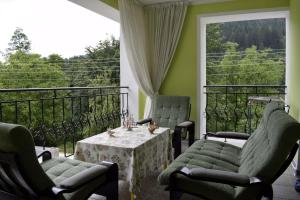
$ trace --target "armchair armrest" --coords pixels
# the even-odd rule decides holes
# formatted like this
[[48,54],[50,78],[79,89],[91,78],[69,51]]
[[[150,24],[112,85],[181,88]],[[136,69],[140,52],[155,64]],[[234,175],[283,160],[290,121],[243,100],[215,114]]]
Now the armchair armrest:
[[214,182],[233,185],[238,186],[246,187],[255,184],[262,183],[262,181],[256,177],[249,177],[246,175],[236,173],[227,171],[216,170],[203,168],[195,168],[189,169],[185,167],[178,171],[175,171],[174,174],[178,173],[188,177],[192,179],[195,179],[205,181]]
[[[57,196],[63,193],[69,193],[73,192],[91,181],[95,180],[97,178],[102,175],[106,174],[108,179],[115,180],[113,179],[118,180],[118,169],[117,164],[112,163],[103,161],[98,165],[94,166],[79,173],[71,177],[66,179],[63,181],[58,185],[54,187],[52,187],[51,191],[54,196]],[[109,170],[113,170],[114,172],[113,173],[109,172]],[[109,177],[111,176],[117,176],[115,177]]]
[[247,140],[250,136],[249,134],[237,132],[231,132],[227,131],[229,132],[219,132],[213,133],[215,132],[210,132],[206,133],[205,138],[210,137],[226,138],[233,139],[238,139]]
[[194,121],[185,121],[175,126],[175,129],[173,135],[173,139],[172,141],[174,149],[175,149],[174,154],[174,158],[175,158],[181,154],[181,132],[183,128],[186,128],[189,135],[188,134],[189,142],[188,141],[190,147],[194,142],[195,134],[195,125]]
[[42,158],[43,163],[44,161],[49,160],[52,158],[52,155],[50,151],[45,150],[45,151],[42,152],[37,155],[38,160],[41,156]]
[[194,143],[195,139],[195,122],[193,121],[186,121],[181,123],[177,125],[176,124],[175,131],[180,132],[182,128],[186,128],[188,132],[189,140],[189,146],[190,146]]
[[147,118],[136,122],[137,125],[141,125],[147,123],[152,122],[152,118]]
[[188,128],[194,125],[194,122],[192,121],[185,121],[181,123],[180,122],[177,126],[176,124],[176,127],[181,128]]

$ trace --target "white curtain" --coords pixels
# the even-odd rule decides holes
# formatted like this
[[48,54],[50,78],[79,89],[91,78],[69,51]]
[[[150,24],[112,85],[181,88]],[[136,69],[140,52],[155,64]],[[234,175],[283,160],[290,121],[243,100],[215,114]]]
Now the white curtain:
[[147,95],[154,95],[154,91],[153,89],[149,71],[149,65],[148,41],[146,38],[146,29],[144,13],[143,6],[138,4],[133,0],[119,0],[120,17],[121,29],[123,33],[124,37],[125,48],[130,66],[136,81],[142,91]]
[[181,1],[177,2],[158,4],[148,6],[144,6],[135,0],[119,0],[119,5],[121,20],[121,26],[124,36],[124,41],[130,66],[134,75],[135,79],[139,86],[139,87],[147,97],[144,114],[144,118],[150,116],[151,104],[151,99],[158,94],[161,85],[167,73],[176,49],[184,20],[186,14],[187,4]]

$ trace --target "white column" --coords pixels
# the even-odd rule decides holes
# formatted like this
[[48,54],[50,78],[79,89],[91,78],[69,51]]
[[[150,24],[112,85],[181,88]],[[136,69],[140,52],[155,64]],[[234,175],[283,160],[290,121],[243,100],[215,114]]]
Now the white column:
[[138,117],[139,110],[138,109],[138,90],[139,92],[138,87],[134,79],[133,75],[129,66],[129,63],[127,58],[125,46],[123,40],[124,42],[122,31],[120,34],[120,85],[123,86],[127,86],[129,87],[128,92],[128,109],[130,114],[133,114],[134,119],[136,120],[140,119]]

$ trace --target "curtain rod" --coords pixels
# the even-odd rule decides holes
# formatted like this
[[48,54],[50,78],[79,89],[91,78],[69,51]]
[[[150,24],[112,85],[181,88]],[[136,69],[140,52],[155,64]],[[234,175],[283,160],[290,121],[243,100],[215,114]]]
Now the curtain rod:
[[163,2],[160,2],[148,4],[144,4],[139,0],[135,0],[136,3],[145,7],[158,5],[162,5],[167,4],[165,5],[171,4],[182,3],[186,4],[190,4],[191,1],[189,0],[181,0],[173,1],[171,0]]

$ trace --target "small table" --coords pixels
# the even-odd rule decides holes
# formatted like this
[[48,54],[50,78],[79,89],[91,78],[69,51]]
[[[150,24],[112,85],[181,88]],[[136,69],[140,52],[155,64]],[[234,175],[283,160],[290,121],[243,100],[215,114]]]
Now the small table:
[[129,189],[131,193],[136,193],[140,188],[141,180],[147,176],[152,175],[156,172],[163,170],[163,166],[167,164],[173,159],[172,150],[172,138],[169,128],[160,128],[155,130],[153,135],[148,131],[147,127],[137,127],[129,131],[125,128],[119,128],[112,130],[116,133],[112,136],[109,136],[106,132],[87,138],[77,142],[75,152],[75,159],[93,163],[99,163],[104,160],[117,163],[119,168],[119,179],[123,180],[129,184]]

